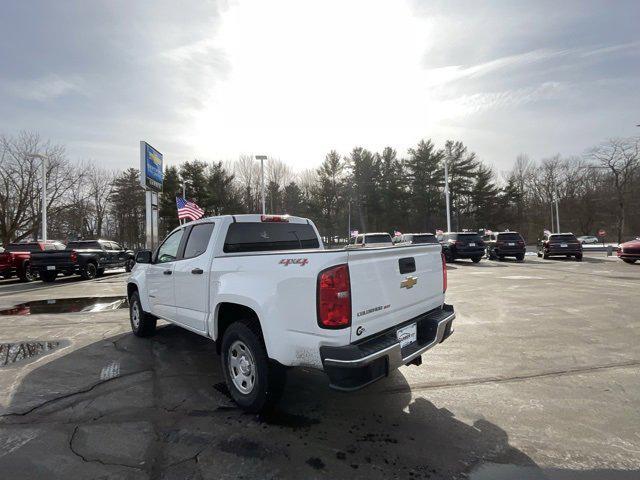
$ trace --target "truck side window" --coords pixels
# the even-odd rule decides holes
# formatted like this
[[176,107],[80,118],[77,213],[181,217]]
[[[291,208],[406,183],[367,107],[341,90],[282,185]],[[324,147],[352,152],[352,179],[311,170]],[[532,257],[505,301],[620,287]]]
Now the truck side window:
[[183,258],[191,258],[196,257],[202,254],[206,251],[214,226],[213,222],[194,225],[191,230],[187,241],[184,253]]
[[181,229],[168,236],[163,243],[159,248],[157,254],[157,263],[163,263],[170,262],[176,260],[180,243],[185,229]]

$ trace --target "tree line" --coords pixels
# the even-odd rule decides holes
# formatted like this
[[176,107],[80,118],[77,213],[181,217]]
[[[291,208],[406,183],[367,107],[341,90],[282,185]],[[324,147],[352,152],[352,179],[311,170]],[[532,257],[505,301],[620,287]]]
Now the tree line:
[[[401,154],[389,146],[377,153],[357,146],[347,155],[331,150],[317,168],[296,172],[278,159],[269,159],[265,165],[266,206],[268,212],[303,216],[313,219],[329,245],[346,240],[349,228],[363,232],[433,232],[438,229],[446,230],[444,186],[444,164],[448,168],[452,230],[507,229],[520,231],[528,241],[534,241],[545,228],[552,229],[551,218],[552,200],[557,198],[562,231],[572,231],[578,235],[593,234],[600,229],[608,230],[610,240],[619,241],[640,235],[640,138],[608,140],[577,157],[555,156],[534,161],[524,154],[517,157],[512,168],[505,172],[495,172],[461,141],[446,141],[442,147],[427,138]],[[41,158],[37,154],[47,157],[47,193],[48,237],[64,240],[103,237],[113,239],[133,249],[144,246],[144,191],[139,184],[139,171],[133,168],[117,172],[89,162],[70,162],[62,146],[43,140],[36,133],[22,132],[14,136],[0,135],[0,234],[3,244],[39,237],[42,206]],[[261,164],[249,155],[242,155],[234,162],[192,160],[166,167],[159,205],[160,237],[178,225],[175,198],[185,186],[187,198],[194,201],[210,215],[253,213],[261,211]]]

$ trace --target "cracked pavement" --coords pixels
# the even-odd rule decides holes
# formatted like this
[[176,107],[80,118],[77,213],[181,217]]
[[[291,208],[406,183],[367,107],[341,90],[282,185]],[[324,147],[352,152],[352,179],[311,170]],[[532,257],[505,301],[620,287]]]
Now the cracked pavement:
[[[506,262],[457,263],[449,266],[449,298],[458,312],[454,336],[424,356],[422,367],[404,367],[384,380],[352,395],[330,391],[322,372],[292,369],[283,399],[276,412],[260,416],[244,414],[228,399],[213,342],[165,323],[151,339],[139,339],[130,334],[127,310],[0,316],[0,344],[37,345],[47,341],[52,348],[23,348],[26,358],[0,366],[0,469],[4,478],[93,479],[347,478],[524,478],[598,478],[621,480],[637,478],[640,462],[640,327],[637,313],[640,308],[640,265],[628,265],[593,255],[581,263],[527,257],[525,264]],[[98,280],[85,282],[69,277],[52,284],[0,281],[0,309],[28,301],[89,296],[125,295],[125,274],[108,274]]]

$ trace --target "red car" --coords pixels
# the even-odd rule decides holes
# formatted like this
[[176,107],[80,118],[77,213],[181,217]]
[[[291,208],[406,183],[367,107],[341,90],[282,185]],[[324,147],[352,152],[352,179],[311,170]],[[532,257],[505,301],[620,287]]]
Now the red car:
[[0,276],[6,280],[16,275],[23,281],[27,282],[35,280],[38,275],[30,269],[30,262],[31,252],[37,251],[54,250],[64,250],[65,247],[63,243],[55,240],[49,240],[47,241],[12,243],[5,247],[4,252],[0,254]]
[[640,260],[640,236],[634,240],[629,241],[622,244],[618,247],[617,252],[617,256],[625,262],[632,264],[639,260]]

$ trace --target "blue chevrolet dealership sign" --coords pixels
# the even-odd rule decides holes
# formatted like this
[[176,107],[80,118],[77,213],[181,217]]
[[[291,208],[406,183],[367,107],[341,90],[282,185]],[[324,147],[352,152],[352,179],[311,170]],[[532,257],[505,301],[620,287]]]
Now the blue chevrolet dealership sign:
[[141,182],[145,188],[156,191],[162,191],[163,181],[163,155],[150,145],[145,142],[141,142]]

